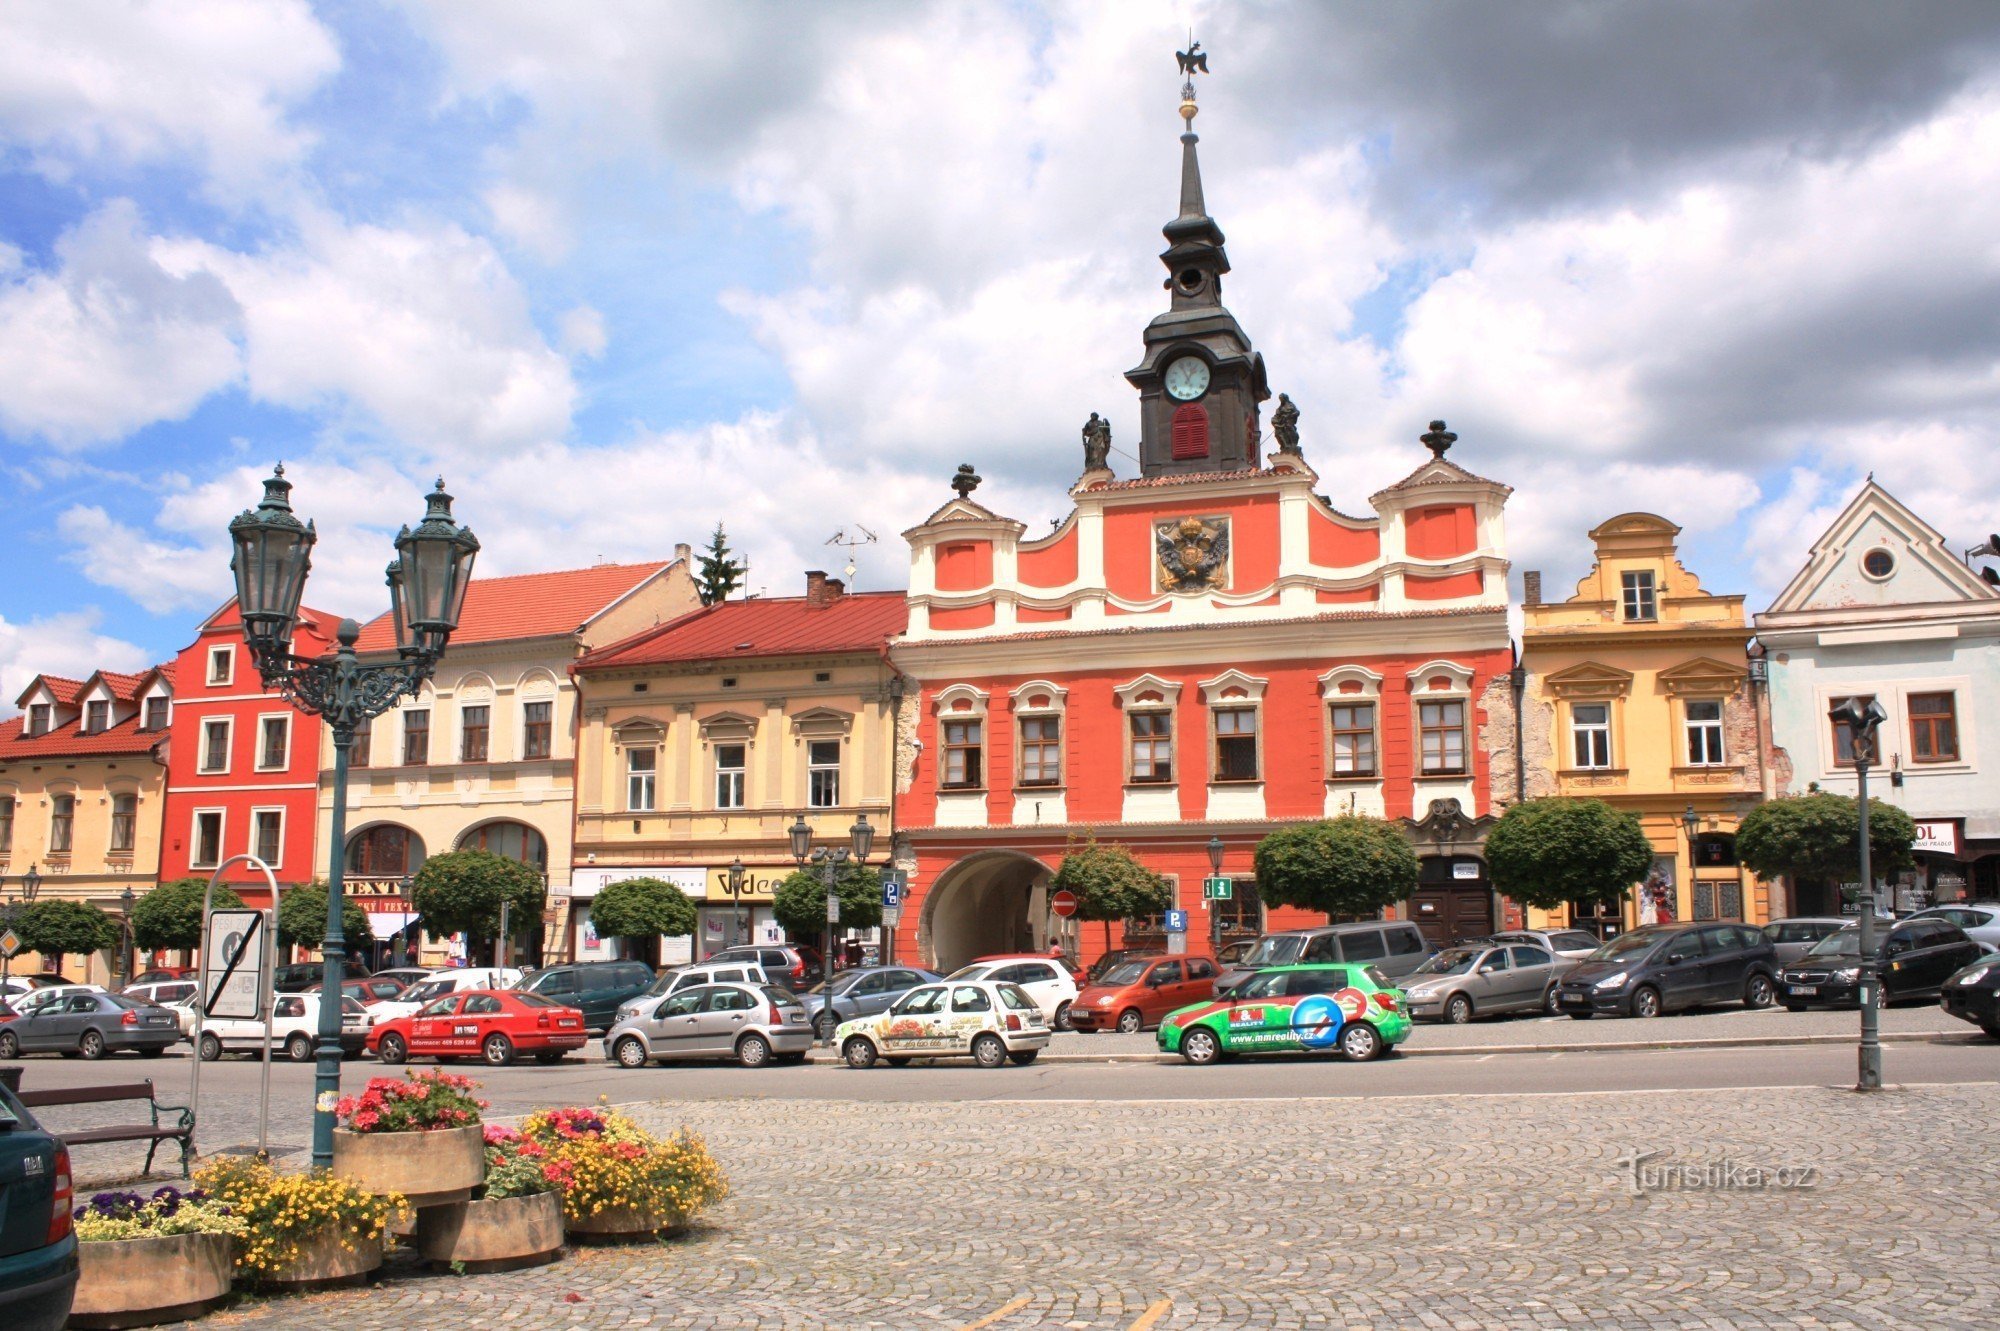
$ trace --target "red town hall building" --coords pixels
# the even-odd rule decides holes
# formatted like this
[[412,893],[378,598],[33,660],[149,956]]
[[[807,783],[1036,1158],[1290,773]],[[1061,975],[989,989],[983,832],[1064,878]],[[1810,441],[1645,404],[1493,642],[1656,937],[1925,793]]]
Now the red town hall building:
[[[1503,510],[1510,488],[1474,475],[1444,457],[1455,438],[1438,421],[1422,439],[1433,454],[1353,517],[1330,504],[1300,445],[1296,409],[1281,395],[1266,439],[1261,415],[1270,396],[1263,359],[1219,297],[1229,265],[1220,228],[1205,212],[1194,134],[1184,133],[1180,213],[1165,229],[1171,306],[1145,329],[1143,360],[1125,376],[1141,397],[1140,475],[1121,479],[1108,468],[1109,429],[1092,416],[1070,516],[1044,538],[973,500],[973,469],[961,467],[956,497],[910,531],[909,625],[889,651],[913,684],[903,718],[908,759],[898,777],[896,857],[910,877],[896,953],[948,969],[978,955],[1065,945],[1092,959],[1105,944],[1100,928],[1065,926],[1049,909],[1047,884],[1069,845],[1089,837],[1125,846],[1174,883],[1193,949],[1262,931],[1325,922],[1313,913],[1261,906],[1251,866],[1255,844],[1277,827],[1351,812],[1402,820],[1424,863],[1423,887],[1406,909],[1435,941],[1494,927],[1494,900],[1477,852],[1491,818],[1489,753],[1512,742]],[[1220,838],[1234,894],[1211,914],[1202,901],[1210,837]],[[1122,944],[1162,946],[1165,919],[1127,921]]]

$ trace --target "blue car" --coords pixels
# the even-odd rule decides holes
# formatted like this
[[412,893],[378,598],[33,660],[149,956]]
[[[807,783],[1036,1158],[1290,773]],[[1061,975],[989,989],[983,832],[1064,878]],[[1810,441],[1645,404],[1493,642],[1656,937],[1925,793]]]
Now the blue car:
[[5,1086],[0,1084],[0,1325],[15,1331],[58,1331],[68,1319],[78,1278],[77,1240],[72,1230],[73,1191],[68,1152],[57,1139],[45,1132]]

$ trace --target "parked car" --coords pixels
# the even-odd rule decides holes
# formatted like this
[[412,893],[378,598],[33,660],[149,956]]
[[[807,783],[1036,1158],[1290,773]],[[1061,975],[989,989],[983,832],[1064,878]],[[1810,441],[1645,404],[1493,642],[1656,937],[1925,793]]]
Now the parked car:
[[[800,995],[817,1037],[826,1038],[844,1021],[885,1011],[900,996],[923,984],[935,983],[944,978],[934,972],[916,967],[882,966],[861,968],[837,973],[830,983],[818,986]],[[829,989],[831,993],[831,1011],[827,1007]]]
[[13,1022],[0,1026],[0,1059],[15,1059],[26,1053],[53,1052],[95,1060],[120,1051],[131,1050],[145,1057],[157,1057],[182,1038],[178,1019],[167,1009],[102,992],[80,992],[36,1004]]
[[[397,1000],[412,986],[402,981],[377,975],[361,980],[350,980],[343,982],[341,989],[344,996],[360,1002],[364,1007],[373,1008],[383,1003]],[[316,985],[306,992],[320,992],[323,986]]]
[[194,979],[176,979],[143,983],[135,983],[120,991],[123,996],[142,1002],[165,1006],[177,1003],[196,994],[199,987]]
[[1220,968],[1227,969],[1235,967],[1256,945],[1259,940],[1254,939],[1240,939],[1225,945],[1217,952],[1216,959]]
[[1107,951],[1089,966],[1085,972],[1084,985],[1094,984],[1113,969],[1132,961],[1146,959],[1163,954],[1159,948],[1127,948]]
[[478,1057],[491,1066],[507,1066],[521,1053],[530,1053],[537,1063],[555,1063],[587,1042],[582,1010],[538,994],[520,991],[483,989],[449,994],[430,1003],[415,1015],[390,1019],[367,1030],[366,1048],[387,1065],[402,1064],[412,1057],[458,1058]]
[[131,986],[154,984],[166,981],[185,980],[192,980],[197,973],[193,967],[154,967],[135,976],[131,982]]
[[1079,994],[1068,1014],[1072,1030],[1086,1034],[1112,1029],[1129,1034],[1157,1025],[1168,1013],[1211,997],[1219,970],[1212,957],[1141,953],[1108,971]]
[[398,967],[374,972],[372,978],[380,980],[395,981],[407,987],[429,978],[438,972],[432,967]]
[[2000,903],[1988,902],[1970,902],[1931,907],[1914,913],[1910,919],[1941,919],[1958,927],[1966,936],[1989,952],[2000,951]]
[[[268,1039],[273,1048],[294,1062],[308,1062],[315,1058],[320,1016],[320,994],[273,994]],[[205,1061],[216,1061],[225,1053],[262,1054],[267,1037],[264,1021],[210,1016],[204,1019],[197,1053]],[[362,1051],[372,1021],[363,1006],[353,998],[342,999],[340,1046],[345,1057],[355,1057]]]
[[1478,1017],[1523,1012],[1553,1012],[1556,1008],[1559,978],[1580,964],[1576,958],[1560,956],[1543,948],[1519,943],[1493,944],[1478,943],[1440,950],[1400,981],[1413,1019],[1435,1019],[1459,1025]]
[[61,1001],[79,994],[99,994],[107,992],[103,987],[93,984],[66,983],[35,988],[14,999],[14,1006],[21,1015],[29,1015],[43,1006]]
[[[283,964],[274,967],[272,981],[274,991],[281,993],[304,992],[309,986],[323,982],[325,966],[320,962]],[[367,966],[353,956],[344,958],[343,969],[346,979],[367,979],[371,973]]]
[[705,963],[664,969],[645,991],[619,1006],[613,1020],[613,1026],[631,1017],[648,1015],[665,997],[687,989],[716,983],[746,983],[760,986],[770,983],[761,966],[751,962]]
[[1227,992],[1250,973],[1273,967],[1300,964],[1372,964],[1382,974],[1394,980],[1414,970],[1434,950],[1415,924],[1405,921],[1369,921],[1284,931],[1263,935],[1240,961],[1225,969],[1216,986],[1218,992]]
[[0,1084],[0,1323],[13,1331],[60,1331],[68,1319],[79,1274],[78,1244],[71,1227],[75,1203],[69,1154],[59,1139],[46,1132],[13,1094]]
[[561,964],[538,971],[521,982],[521,991],[535,993],[582,1012],[588,1030],[605,1030],[615,1022],[618,1008],[626,1001],[645,991],[655,979],[652,969],[641,961],[608,961]]
[[1179,1053],[1189,1064],[1204,1065],[1235,1054],[1282,1052],[1339,1053],[1355,1061],[1367,1061],[1407,1038],[1413,1026],[1393,982],[1372,967],[1315,964],[1266,968],[1233,993],[1168,1014],[1155,1035],[1160,1050]]
[[1795,963],[1822,939],[1854,923],[1852,917],[1791,917],[1767,923],[1763,931],[1773,945],[1776,963],[1781,968]]
[[772,1062],[802,1062],[814,1039],[805,1007],[791,991],[767,984],[743,982],[700,984],[680,990],[658,1000],[643,1013],[621,1018],[604,1037],[606,1059],[628,1069],[654,1062],[678,1059],[733,1059],[746,1068],[762,1067]]
[[1056,959],[1036,954],[1008,954],[978,958],[945,978],[949,980],[983,981],[1016,984],[1037,1001],[1049,1026],[1055,1030],[1068,1030],[1071,1011],[1079,990],[1073,971]]
[[1042,1002],[1020,985],[1007,981],[953,979],[910,990],[881,1013],[844,1022],[835,1032],[835,1041],[850,1068],[867,1069],[882,1060],[899,1067],[914,1058],[971,1057],[981,1068],[999,1068],[1009,1061],[1021,1065],[1033,1063],[1052,1036]]
[[1978,1026],[1990,1037],[2000,1040],[2000,956],[1985,954],[1947,979],[1941,990],[1940,1006],[1949,1014]]
[[799,945],[742,944],[723,949],[705,959],[706,963],[747,962],[761,966],[772,982],[796,992],[802,992],[809,986],[820,983],[824,977],[821,953],[809,946]]
[[[1954,925],[1940,918],[1911,917],[1878,930],[1875,945],[1883,1004],[1940,998],[1944,984],[1956,973],[1987,954]],[[1789,1011],[1809,1008],[1858,1006],[1862,955],[1859,925],[1851,924],[1814,945],[1799,961],[1781,971],[1778,996]]]
[[1775,997],[1776,970],[1773,945],[1760,929],[1741,924],[1658,924],[1639,927],[1610,939],[1562,978],[1559,988],[1559,1010],[1579,1020],[1601,1015],[1649,1017],[1717,1002],[1740,1002],[1752,1008],[1768,1006]]
[[1521,944],[1547,951],[1560,958],[1579,961],[1597,949],[1603,941],[1597,935],[1578,929],[1559,929],[1543,930],[1522,929],[1497,932],[1474,942]]
[[517,987],[523,979],[523,972],[509,968],[462,967],[427,972],[424,978],[403,988],[392,998],[379,1000],[370,1005],[378,1022],[396,1017],[413,1015],[432,1002],[447,995],[479,989],[503,989]]

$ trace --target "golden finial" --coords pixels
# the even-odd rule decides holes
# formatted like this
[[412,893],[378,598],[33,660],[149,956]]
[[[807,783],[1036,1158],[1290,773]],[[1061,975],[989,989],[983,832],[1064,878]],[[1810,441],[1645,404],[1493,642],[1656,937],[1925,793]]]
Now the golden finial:
[[1192,121],[1198,112],[1194,81],[1195,72],[1208,73],[1207,56],[1199,42],[1193,40],[1191,31],[1188,49],[1176,52],[1179,71],[1184,77],[1179,113],[1187,129],[1191,132]]

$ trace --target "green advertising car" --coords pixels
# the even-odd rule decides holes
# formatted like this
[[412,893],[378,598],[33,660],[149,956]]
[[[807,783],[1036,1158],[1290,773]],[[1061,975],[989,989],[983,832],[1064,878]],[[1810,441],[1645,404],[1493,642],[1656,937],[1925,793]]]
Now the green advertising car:
[[1179,1053],[1189,1064],[1206,1065],[1228,1055],[1276,1052],[1337,1052],[1356,1061],[1368,1061],[1409,1036],[1412,1024],[1402,992],[1371,966],[1289,965],[1260,970],[1232,994],[1178,1009],[1162,1020],[1156,1039],[1162,1051]]

